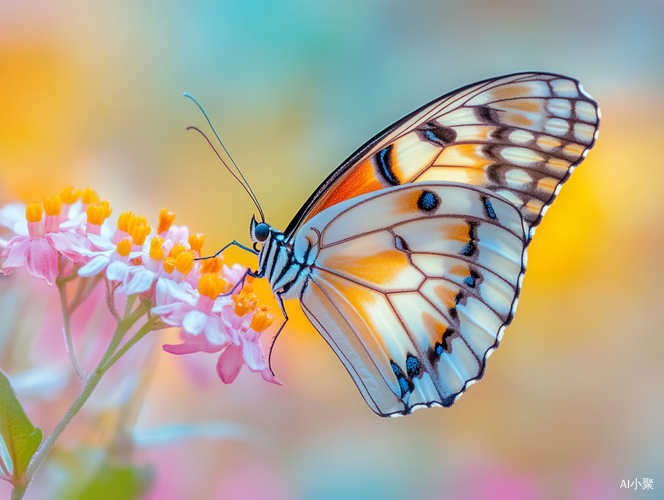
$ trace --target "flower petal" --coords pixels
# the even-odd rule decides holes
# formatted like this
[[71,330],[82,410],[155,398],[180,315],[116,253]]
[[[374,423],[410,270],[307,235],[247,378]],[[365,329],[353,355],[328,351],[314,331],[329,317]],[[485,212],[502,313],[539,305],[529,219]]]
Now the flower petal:
[[226,384],[230,384],[237,378],[243,363],[242,352],[242,348],[231,344],[220,356],[216,366],[217,372],[221,380]]
[[261,373],[262,376],[265,381],[278,385],[283,385],[283,382],[279,381],[271,372],[269,368],[265,368]]
[[197,310],[190,310],[184,317],[182,324],[183,327],[186,332],[196,335],[200,334],[203,330],[206,324],[208,317],[205,313]]
[[176,345],[162,345],[163,350],[170,353],[179,355],[200,352],[213,353],[221,351],[224,346],[211,344],[207,339],[205,335],[195,335],[189,334],[182,329],[181,335],[184,341],[182,344]]
[[126,286],[123,284],[117,291],[126,295],[131,295],[144,292],[148,290],[156,278],[156,274],[141,267],[134,272],[130,274],[130,278]]
[[102,271],[107,267],[110,260],[108,256],[102,255],[98,255],[85,265],[78,270],[78,275],[82,277],[90,277],[98,274]]
[[52,245],[50,241],[44,238],[38,238],[31,240],[27,258],[27,266],[28,272],[34,276],[43,278],[48,285],[53,285],[58,275],[58,252]]
[[87,236],[94,246],[105,251],[110,250],[115,250],[116,245],[112,243],[106,238],[93,234],[88,234]]
[[247,366],[250,370],[255,372],[264,370],[266,367],[264,360],[262,349],[259,343],[253,342],[243,341],[243,348],[242,352],[244,361]]
[[228,344],[229,340],[222,330],[222,323],[220,318],[214,315],[208,315],[205,327],[205,335],[211,344],[222,346]]
[[126,277],[129,270],[129,266],[121,261],[114,261],[108,265],[106,271],[106,275],[109,280],[114,281],[123,281]]
[[25,265],[30,247],[30,238],[18,236],[11,239],[8,243],[8,255],[3,267],[3,271],[6,274],[5,270],[9,271],[13,268],[17,268]]

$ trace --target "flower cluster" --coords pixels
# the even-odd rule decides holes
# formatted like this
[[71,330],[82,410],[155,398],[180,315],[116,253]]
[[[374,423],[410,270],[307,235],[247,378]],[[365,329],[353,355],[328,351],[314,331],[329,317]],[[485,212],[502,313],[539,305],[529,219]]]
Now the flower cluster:
[[0,239],[0,262],[2,274],[8,275],[16,268],[25,266],[30,274],[52,285],[59,281],[98,276],[105,279],[110,296],[109,305],[113,314],[115,294],[139,297],[151,305],[151,315],[157,315],[165,325],[181,328],[182,344],[163,346],[166,351],[175,354],[187,354],[195,352],[220,353],[217,370],[222,382],[233,382],[244,364],[253,372],[260,372],[266,381],[279,384],[267,366],[259,337],[272,323],[273,317],[254,294],[252,279],[240,265],[224,266],[223,255],[200,261],[204,235],[190,232],[187,227],[173,225],[175,214],[162,209],[156,230],[143,216],[129,212],[119,214],[115,230],[108,222],[113,211],[108,202],[100,200],[96,193],[89,189],[81,191],[68,186],[58,195],[45,199],[43,203],[11,204],[0,209],[0,225],[10,230],[13,235],[8,241]]

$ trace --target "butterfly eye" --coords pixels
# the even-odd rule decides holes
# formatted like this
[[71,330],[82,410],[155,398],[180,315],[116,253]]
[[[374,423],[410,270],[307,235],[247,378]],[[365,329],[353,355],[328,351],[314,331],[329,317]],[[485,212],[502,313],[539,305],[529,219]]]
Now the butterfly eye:
[[269,232],[269,226],[264,223],[260,223],[255,226],[254,232],[254,236],[258,242],[263,242],[268,238]]

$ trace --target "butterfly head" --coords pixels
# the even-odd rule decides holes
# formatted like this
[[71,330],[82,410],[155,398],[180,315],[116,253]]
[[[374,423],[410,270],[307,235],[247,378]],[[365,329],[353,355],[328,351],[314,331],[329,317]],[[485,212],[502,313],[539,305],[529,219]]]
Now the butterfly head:
[[270,234],[270,226],[264,222],[260,222],[256,221],[255,217],[252,217],[250,228],[250,235],[255,248],[257,244],[262,244],[266,242]]

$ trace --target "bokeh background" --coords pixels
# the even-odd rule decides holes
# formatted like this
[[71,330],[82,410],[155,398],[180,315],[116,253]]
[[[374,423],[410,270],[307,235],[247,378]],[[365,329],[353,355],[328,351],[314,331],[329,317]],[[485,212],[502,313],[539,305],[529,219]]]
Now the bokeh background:
[[[270,223],[283,229],[314,188],[346,157],[378,131],[420,105],[456,87],[491,76],[525,70],[543,70],[576,76],[601,105],[602,121],[598,143],[564,189],[536,233],[516,319],[488,364],[487,375],[450,409],[421,410],[404,419],[380,419],[368,409],[339,361],[293,303],[286,304],[293,319],[277,343],[272,364],[284,387],[271,386],[245,369],[234,384],[226,387],[214,375],[215,356],[199,354],[190,362],[162,352],[161,343],[178,341],[174,331],[155,336],[142,358],[130,423],[136,422],[135,447],[129,459],[144,470],[151,485],[146,499],[254,500],[403,499],[510,500],[664,498],[664,331],[664,222],[663,99],[664,3],[657,0],[454,0],[438,1],[318,0],[103,1],[0,0],[0,203],[40,200],[67,185],[91,186],[119,212],[133,210],[154,220],[163,206],[179,214],[175,222],[205,233],[208,252],[235,238],[247,244],[253,205],[197,134],[184,131],[187,125],[205,125],[202,115],[181,93],[190,92],[202,103],[260,199]],[[69,498],[62,485],[81,476],[96,446],[106,446],[116,416],[114,387],[101,387],[95,405],[106,408],[78,425],[91,427],[87,433],[70,432],[27,496],[32,499]],[[33,421],[49,433],[78,389],[71,380],[52,398],[36,390],[24,396]],[[47,346],[51,357],[67,359],[56,326],[53,339],[31,343],[30,367],[0,339],[0,366],[14,376],[38,367]],[[23,288],[4,276],[0,280],[1,334],[8,338],[19,328],[7,320]],[[626,491],[620,482],[653,478],[654,491]],[[228,251],[226,260],[253,264],[242,252]],[[10,496],[3,482],[0,496]]]

